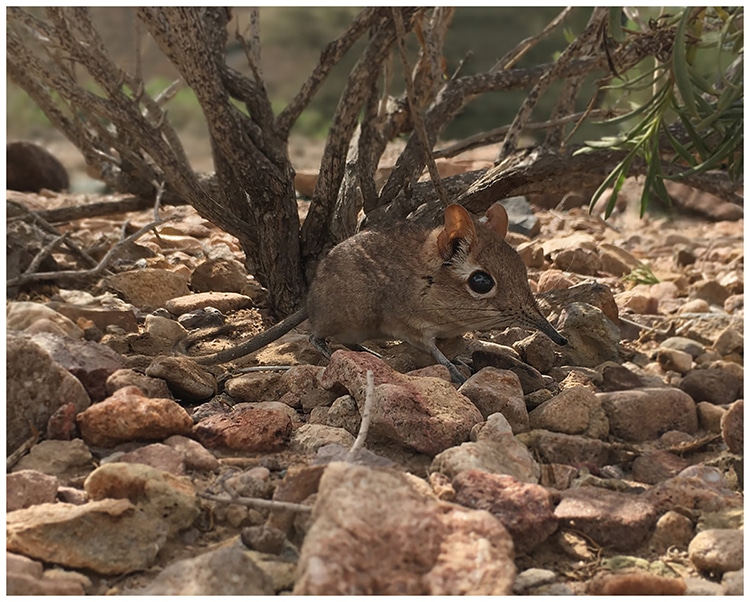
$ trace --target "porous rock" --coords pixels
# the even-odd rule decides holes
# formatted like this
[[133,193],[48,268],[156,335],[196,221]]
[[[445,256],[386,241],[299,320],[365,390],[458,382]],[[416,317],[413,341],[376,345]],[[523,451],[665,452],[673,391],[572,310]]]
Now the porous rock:
[[729,571],[734,571],[743,568],[744,548],[744,538],[743,531],[738,529],[711,529],[698,533],[690,543],[688,549],[688,553],[690,560],[696,568],[703,572],[712,574],[721,575]]
[[207,448],[224,448],[254,452],[271,451],[276,451],[283,448],[287,443],[292,432],[292,422],[287,412],[275,409],[248,408],[236,410],[225,414],[215,414],[200,421],[193,428],[193,435]]
[[485,419],[489,416],[498,412],[504,415],[513,429],[514,433],[524,432],[529,428],[528,415],[519,378],[512,371],[486,367],[470,377],[459,389],[459,392],[466,396],[480,411]]
[[371,432],[425,454],[432,455],[467,440],[472,427],[482,421],[481,413],[467,398],[456,391],[451,384],[439,378],[423,377],[412,377],[395,372],[381,360],[369,354],[345,351],[335,351],[323,375],[322,382],[323,386],[330,388],[337,384],[343,385],[356,401],[361,412],[364,405],[366,394],[367,371],[372,369],[374,380]]
[[732,404],[721,419],[721,431],[722,437],[728,448],[731,452],[741,455],[744,453],[744,401],[740,400]]
[[574,386],[562,391],[557,395],[541,404],[529,413],[529,426],[534,429],[543,429],[571,434],[583,434],[595,438],[604,438],[609,432],[609,423],[600,401],[597,397],[589,388],[582,386]]
[[190,402],[198,402],[206,400],[216,393],[217,386],[215,377],[200,366],[194,361],[186,357],[172,356],[159,356],[152,361],[146,369],[146,375],[165,380],[176,398]]
[[689,372],[682,380],[679,385],[680,389],[690,395],[695,402],[706,401],[719,405],[729,404],[740,398],[742,394],[742,380],[728,370],[720,368],[699,368]]
[[298,567],[299,575],[293,593],[297,595],[427,595],[503,595],[511,593],[515,572],[512,537],[498,520],[486,511],[471,510],[436,500],[421,487],[416,488],[412,477],[390,469],[379,469],[334,462],[328,466],[323,475],[313,513],[313,522],[303,543]]
[[6,511],[12,511],[42,503],[51,503],[55,501],[59,483],[56,477],[33,470],[20,470],[6,475]]
[[146,398],[137,387],[130,386],[118,390],[110,397],[77,415],[77,419],[83,440],[93,445],[112,447],[119,442],[135,440],[160,440],[174,434],[185,434],[190,432],[194,422],[184,409],[172,399]]

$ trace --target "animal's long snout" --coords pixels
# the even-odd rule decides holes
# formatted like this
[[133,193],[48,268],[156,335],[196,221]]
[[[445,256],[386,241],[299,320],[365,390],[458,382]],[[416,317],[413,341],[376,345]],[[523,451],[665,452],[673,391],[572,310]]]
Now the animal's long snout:
[[545,334],[554,342],[558,345],[562,346],[567,344],[568,340],[563,336],[541,315],[536,325],[538,329]]

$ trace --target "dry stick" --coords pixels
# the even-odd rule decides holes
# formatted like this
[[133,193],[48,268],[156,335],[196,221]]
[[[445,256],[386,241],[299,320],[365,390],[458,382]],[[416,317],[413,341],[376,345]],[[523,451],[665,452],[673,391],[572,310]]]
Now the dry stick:
[[367,370],[366,377],[366,386],[365,399],[360,427],[356,438],[346,456],[345,461],[350,462],[352,461],[357,451],[363,447],[368,433],[371,420],[374,401],[374,378],[372,370]]
[[506,70],[512,68],[533,46],[553,32],[572,11],[576,7],[567,7],[556,16],[540,33],[523,40],[501,58],[496,63],[488,72],[491,73],[501,70]]
[[11,286],[22,285],[31,282],[54,280],[60,278],[84,278],[98,275],[103,272],[114,254],[122,247],[136,240],[148,231],[167,220],[160,220],[158,221],[149,223],[130,236],[120,241],[112,247],[102,259],[96,267],[88,270],[66,270],[54,272],[44,272],[27,275],[23,274],[13,279],[6,281],[6,286]]
[[41,249],[32,260],[23,274],[34,274],[44,259],[49,256],[56,247],[68,237],[68,233],[64,233],[56,237],[48,244]]
[[[36,223],[44,230],[49,233],[57,236],[60,232],[38,213],[30,211],[22,204],[12,201],[6,201],[26,213],[21,219],[30,219]],[[97,261],[87,253],[81,249],[73,242],[67,239],[63,241],[65,245],[71,252],[75,256],[81,259],[90,266],[97,266]]]
[[199,492],[199,496],[205,499],[218,502],[230,504],[238,504],[253,507],[283,510],[295,512],[312,512],[312,507],[301,504],[258,498],[251,498],[239,496],[232,497]]
[[405,41],[405,29],[400,9],[394,7],[392,10],[394,22],[397,34],[397,42],[403,65],[404,77],[408,101],[415,131],[423,148],[427,167],[436,190],[443,205],[447,206],[449,202],[447,194],[443,185],[434,159],[431,152],[431,148],[422,116],[418,109],[411,73],[411,69],[406,52]]

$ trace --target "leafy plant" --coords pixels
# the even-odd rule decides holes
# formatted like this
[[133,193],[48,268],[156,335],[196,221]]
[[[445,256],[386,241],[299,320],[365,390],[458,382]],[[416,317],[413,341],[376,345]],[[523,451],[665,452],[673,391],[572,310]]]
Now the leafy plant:
[[642,160],[646,166],[640,210],[643,215],[653,195],[668,204],[670,200],[663,180],[679,180],[715,169],[724,169],[733,180],[741,178],[743,166],[743,104],[744,96],[742,7],[730,9],[698,7],[688,7],[672,15],[667,14],[649,21],[645,30],[635,30],[621,26],[621,8],[612,8],[608,32],[616,42],[626,42],[631,36],[651,36],[655,44],[664,45],[655,54],[654,67],[630,79],[621,76],[621,83],[609,85],[606,89],[620,92],[623,100],[650,88],[653,92],[645,102],[635,103],[627,113],[602,122],[625,127],[620,135],[589,142],[579,153],[603,148],[624,151],[625,155],[605,179],[592,197],[590,205],[591,211],[605,190],[611,187],[612,193],[605,209],[605,218],[614,210],[618,194],[635,161]]

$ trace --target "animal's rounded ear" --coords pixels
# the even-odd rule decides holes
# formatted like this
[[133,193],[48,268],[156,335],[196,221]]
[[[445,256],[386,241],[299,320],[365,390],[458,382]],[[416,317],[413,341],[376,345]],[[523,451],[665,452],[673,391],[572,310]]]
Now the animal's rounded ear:
[[455,242],[463,240],[467,242],[470,246],[476,238],[476,233],[474,225],[470,215],[465,208],[457,204],[452,204],[445,208],[444,221],[444,228],[438,236],[437,244],[439,253],[444,260],[448,260],[455,253]]
[[504,206],[500,202],[496,202],[488,208],[484,217],[480,220],[484,225],[497,233],[500,237],[504,239],[508,233],[509,220],[507,212]]

